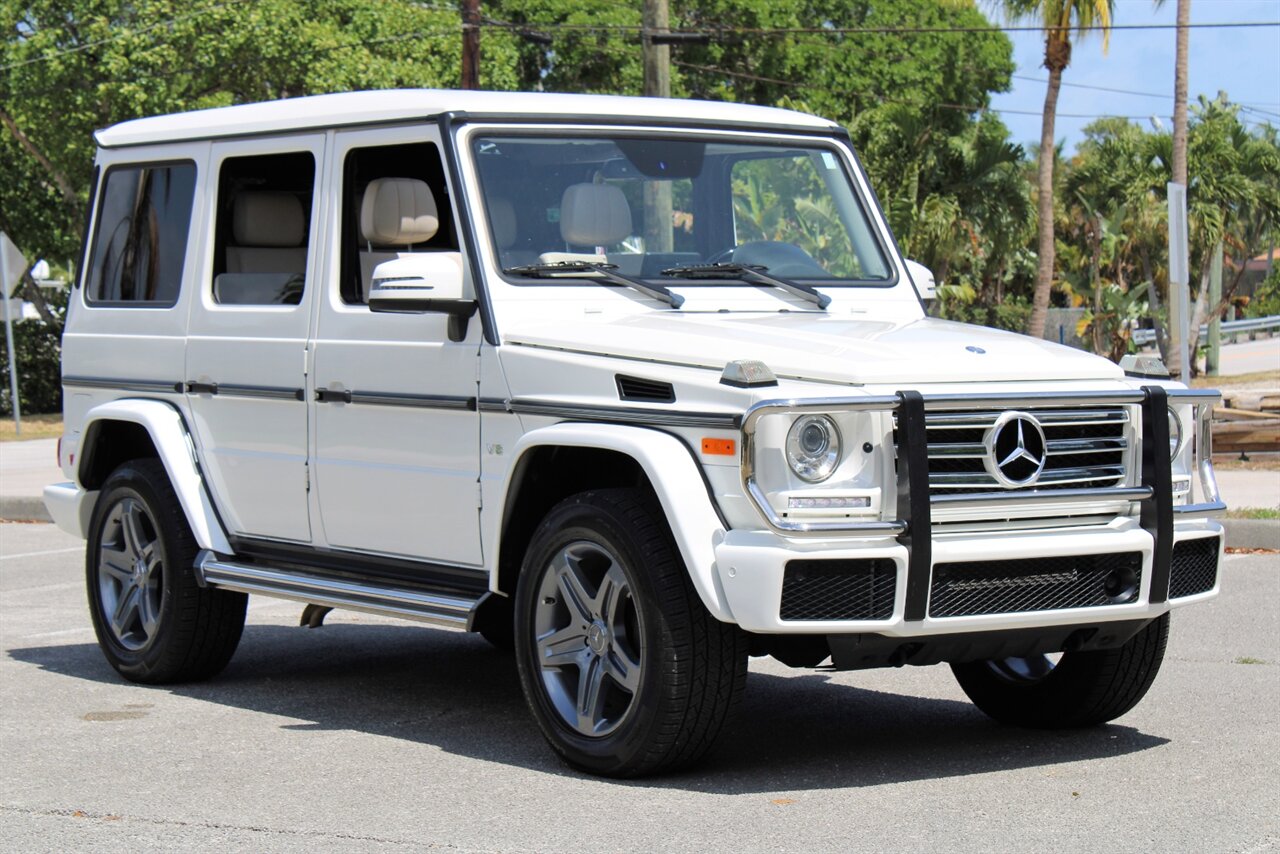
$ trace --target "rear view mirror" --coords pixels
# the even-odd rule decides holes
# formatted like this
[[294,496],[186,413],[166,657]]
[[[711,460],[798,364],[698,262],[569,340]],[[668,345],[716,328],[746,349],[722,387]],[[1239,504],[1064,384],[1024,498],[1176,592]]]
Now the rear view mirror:
[[912,260],[906,259],[905,263],[907,271],[918,294],[923,301],[930,301],[936,299],[936,286],[934,274],[924,265]]
[[465,338],[468,319],[477,311],[476,300],[464,298],[464,283],[459,253],[436,253],[407,253],[398,258],[381,263],[373,271],[368,305],[371,311],[386,313],[441,313],[449,315],[449,336],[451,341],[460,341]]

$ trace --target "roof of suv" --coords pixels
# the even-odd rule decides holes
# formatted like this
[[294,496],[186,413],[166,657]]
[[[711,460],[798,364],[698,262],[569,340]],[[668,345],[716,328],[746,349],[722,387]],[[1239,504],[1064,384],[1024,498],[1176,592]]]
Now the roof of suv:
[[838,127],[827,119],[787,110],[725,102],[591,95],[481,91],[406,89],[327,94],[145,118],[121,123],[96,132],[97,144],[106,148],[188,140],[420,119],[450,111],[525,117],[653,118],[657,124],[677,125],[683,122],[763,125],[811,131]]

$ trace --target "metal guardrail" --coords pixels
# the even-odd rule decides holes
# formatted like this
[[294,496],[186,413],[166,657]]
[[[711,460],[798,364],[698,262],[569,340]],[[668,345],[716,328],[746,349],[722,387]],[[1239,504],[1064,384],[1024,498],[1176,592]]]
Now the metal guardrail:
[[[1280,314],[1261,318],[1253,318],[1220,323],[1221,334],[1225,337],[1247,333],[1266,332],[1274,333],[1280,330]],[[1155,329],[1135,329],[1132,335],[1133,342],[1138,346],[1143,347],[1155,343],[1156,337]],[[1208,335],[1208,324],[1200,326],[1200,335],[1202,340]]]

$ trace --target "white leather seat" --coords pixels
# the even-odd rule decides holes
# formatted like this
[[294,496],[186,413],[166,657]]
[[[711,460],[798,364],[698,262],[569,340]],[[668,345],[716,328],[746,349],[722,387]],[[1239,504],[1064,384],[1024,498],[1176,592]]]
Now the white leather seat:
[[414,245],[426,243],[434,237],[439,229],[439,215],[435,198],[429,186],[420,179],[389,177],[372,180],[363,193],[360,217],[360,228],[363,244],[360,254],[360,262],[363,299],[367,304],[373,271],[377,265],[403,256],[405,252],[387,247],[405,247],[411,251]]
[[[560,211],[560,230],[562,238],[568,246],[588,246],[599,250],[632,235],[632,219],[630,207],[621,189],[614,185],[601,183],[580,183],[568,186],[562,196]],[[583,261],[589,263],[605,263],[609,260],[603,252],[580,253],[555,251],[542,253],[538,260],[542,263],[554,263],[562,261]]]
[[306,216],[302,203],[295,194],[283,192],[242,192],[235,197],[232,216],[232,243],[226,247],[226,273],[306,273]]

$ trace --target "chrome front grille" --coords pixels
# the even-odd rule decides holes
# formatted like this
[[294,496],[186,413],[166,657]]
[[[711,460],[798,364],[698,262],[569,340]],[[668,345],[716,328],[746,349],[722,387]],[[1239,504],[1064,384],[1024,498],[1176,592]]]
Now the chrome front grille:
[[1125,486],[1131,445],[1130,414],[1126,407],[1081,409],[1039,409],[1027,410],[1040,423],[1045,439],[1045,464],[1037,480],[1027,486],[1010,489],[1000,483],[988,472],[985,436],[1005,410],[983,410],[930,412],[926,414],[930,492],[932,496],[961,495],[1025,490],[1089,489]]

